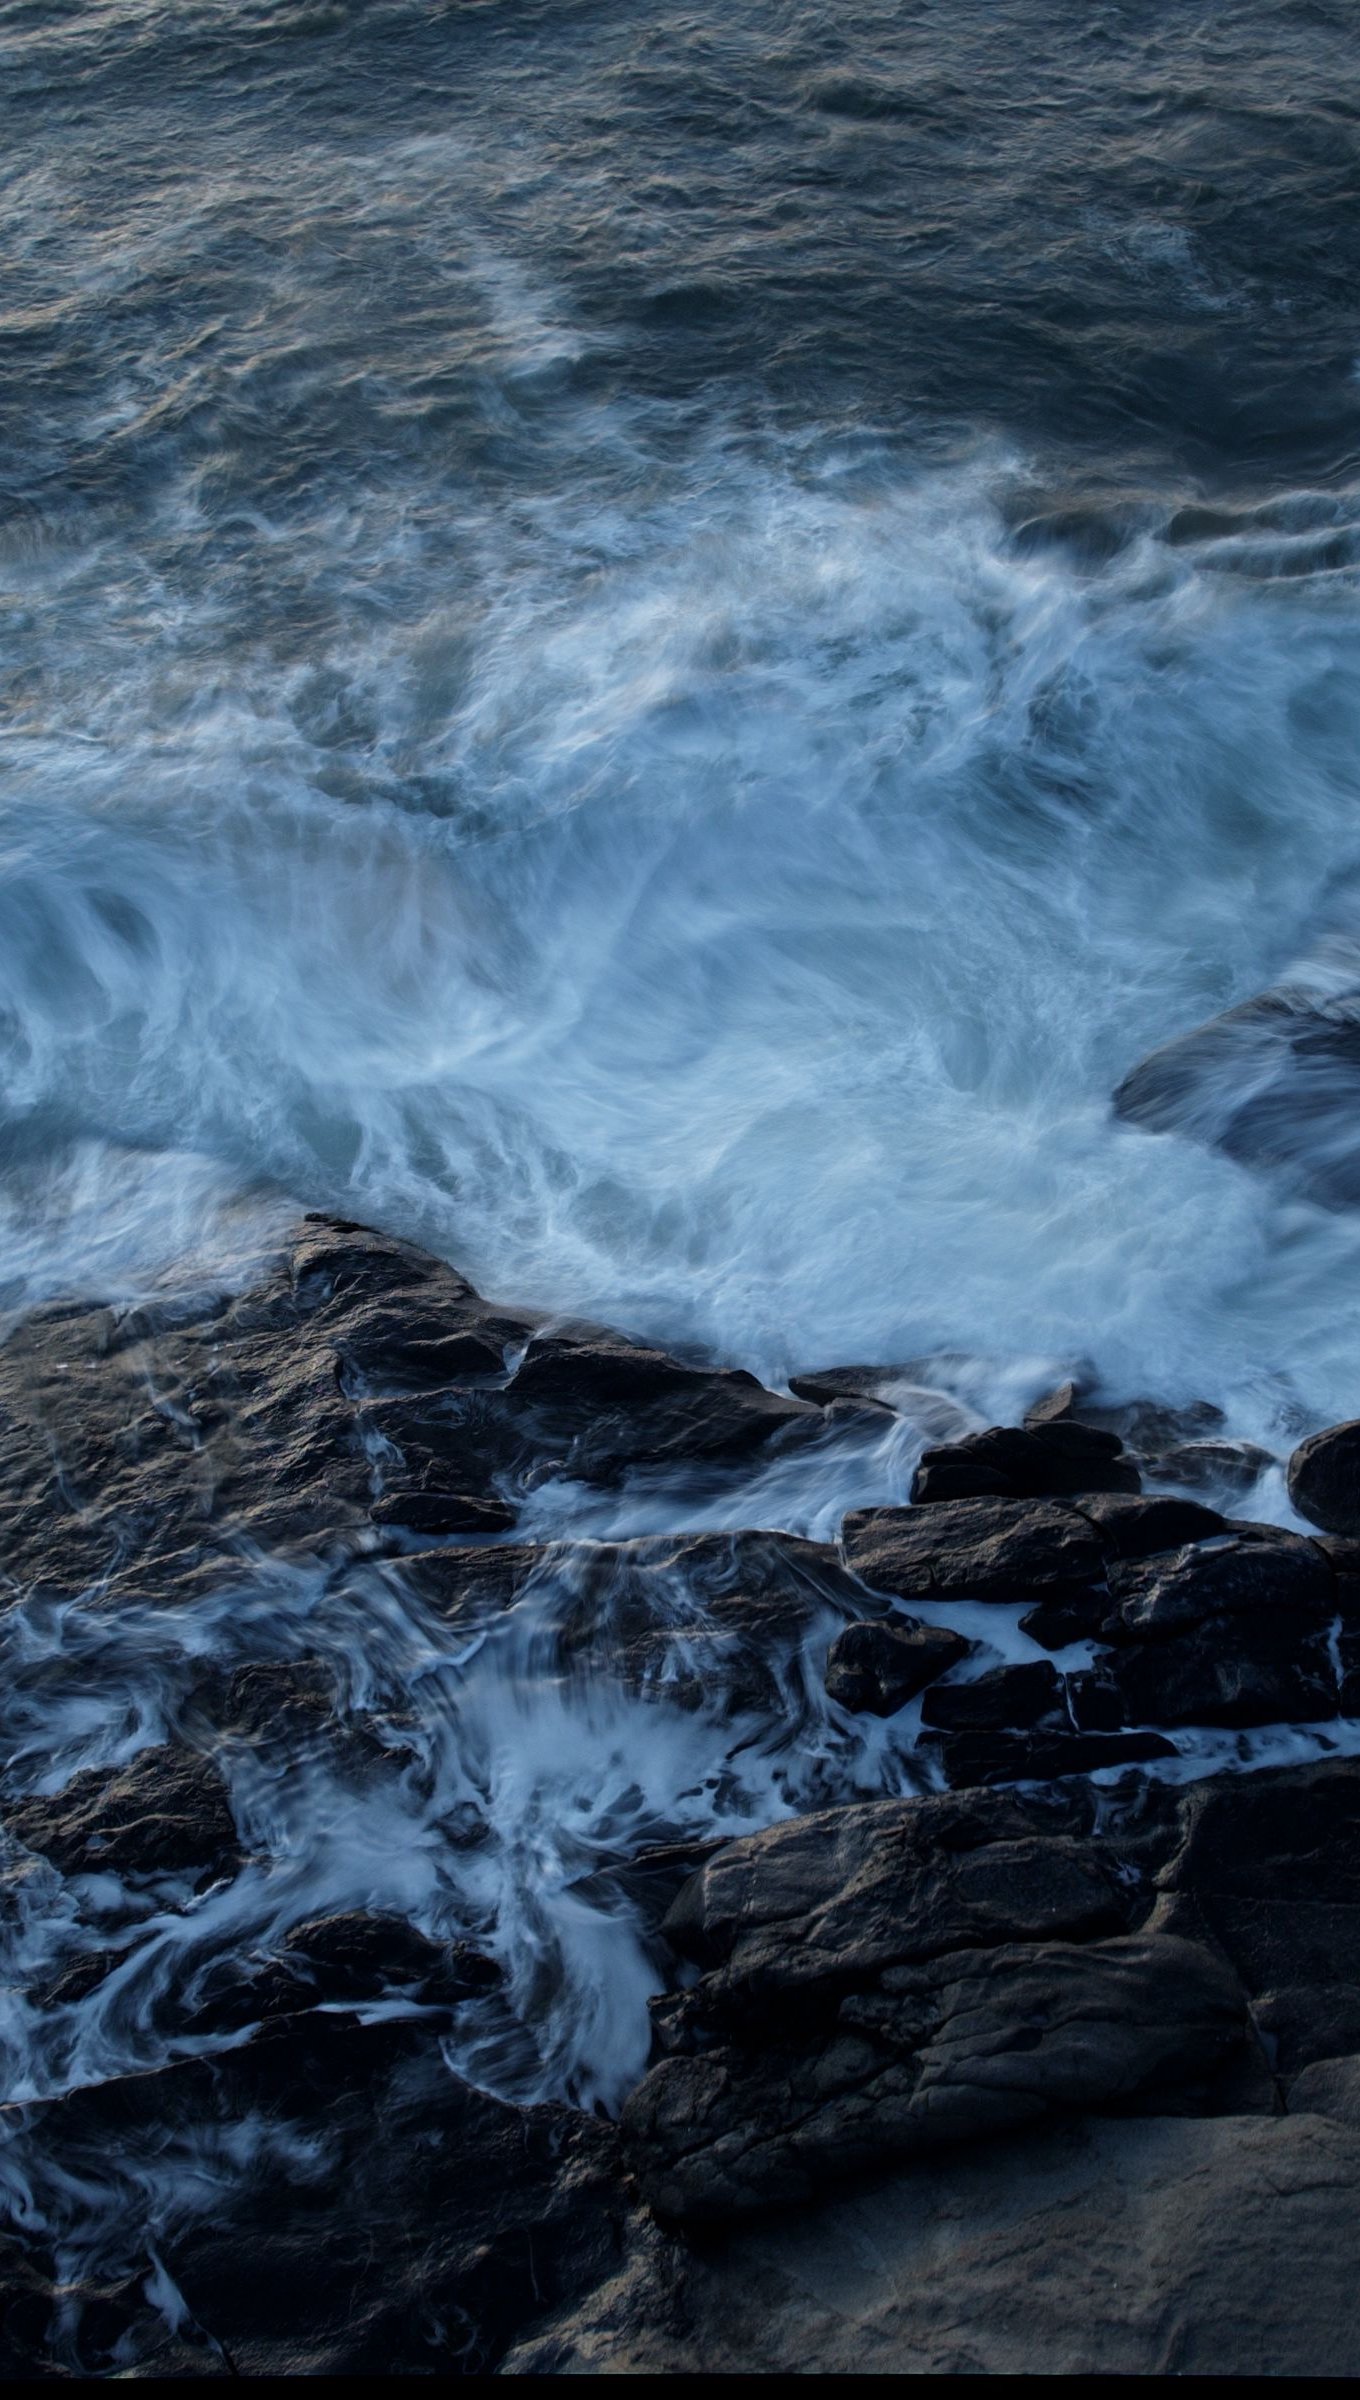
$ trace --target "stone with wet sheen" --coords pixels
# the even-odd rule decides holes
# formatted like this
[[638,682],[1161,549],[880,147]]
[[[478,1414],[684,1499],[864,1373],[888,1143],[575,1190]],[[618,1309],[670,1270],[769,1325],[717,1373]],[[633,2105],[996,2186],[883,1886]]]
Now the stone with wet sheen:
[[1301,1515],[1328,1534],[1360,1538],[1360,1419],[1322,1430],[1299,1445],[1288,1462],[1287,1481],[1291,1501]]
[[4,1804],[3,1823],[17,1840],[68,1875],[107,1874],[137,1879],[191,1875],[204,1882],[235,1870],[241,1862],[241,1850],[222,1777],[210,1760],[177,1746],[144,1749],[124,1768],[80,1772],[60,1792]]
[[970,1498],[918,1508],[877,1508],[854,1513],[846,1518],[843,1540],[847,1564],[868,1586],[907,1600],[927,1597],[1011,1601],[1091,1588],[1104,1581],[1105,1551],[1098,1530],[1071,1504],[1058,1501]]
[[1119,1435],[1073,1423],[1061,1422],[1031,1428],[994,1427],[924,1451],[913,1479],[910,1499],[918,1504],[985,1496],[1034,1498],[1071,1495],[1087,1491],[1138,1494],[1141,1482],[1136,1465],[1122,1456]]
[[848,1625],[829,1645],[825,1681],[829,1698],[851,1711],[886,1716],[894,1713],[969,1654],[970,1645],[954,1632],[909,1619],[895,1618]]

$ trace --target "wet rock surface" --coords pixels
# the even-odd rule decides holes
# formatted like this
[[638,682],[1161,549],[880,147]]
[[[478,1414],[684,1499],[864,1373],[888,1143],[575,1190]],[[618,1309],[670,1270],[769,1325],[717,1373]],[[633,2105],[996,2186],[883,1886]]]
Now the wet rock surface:
[[1325,1430],[1302,1443],[1290,1457],[1287,1480],[1290,1498],[1301,1515],[1327,1533],[1351,1537],[1360,1536],[1360,1422],[1354,1421]]
[[[835,2257],[869,2191],[1009,2193],[1017,2288],[1062,2250],[1012,2158],[1087,2194],[1075,2275],[1104,2273],[1114,2211],[1164,2163],[1217,2310],[1261,2306],[1190,2195],[1206,2176],[1261,2278],[1260,2237],[1233,2176],[1276,2172],[1303,2241],[1330,2257],[1351,2201],[1360,2050],[1360,1768],[1347,1759],[1184,1782],[1208,1743],[1247,1766],[1257,1734],[1344,1745],[1360,1705],[1360,1540],[1351,1508],[1353,1426],[1302,1445],[1290,1489],[1316,1536],[1230,1517],[1180,1492],[1139,1490],[1179,1451],[1222,1448],[1211,1413],[1094,1400],[1073,1381],[1014,1428],[978,1428],[931,1380],[947,1361],[801,1376],[795,1396],[601,1332],[503,1312],[418,1250],[335,1220],[309,1220],[253,1291],[128,1310],[49,1309],[0,1345],[0,1500],[7,1532],[0,1915],[16,1961],[0,2173],[28,2198],[0,2252],[0,2362],[10,2376],[583,2372],[619,2358],[775,2372],[739,2281],[756,2240],[787,2278],[806,2221]],[[905,1405],[931,1435],[909,1503],[852,1511],[838,1541],[723,1524],[829,1442],[888,1443]],[[797,2372],[950,2360],[927,2287],[880,2307],[884,2348],[847,2353],[814,2309]],[[590,2009],[636,2047],[606,2089],[569,2038]],[[652,1532],[649,1494],[718,1496],[705,1530]],[[1360,2362],[1290,2330],[1280,2356]],[[1093,2371],[1147,2354],[1108,2328]],[[586,1511],[558,1539],[544,1486]],[[994,2310],[1023,2308],[994,2262]]]
[[1360,1091],[1360,995],[1353,989],[1332,994],[1282,984],[1165,1043],[1129,1071],[1113,1095],[1118,1114],[1150,1131],[1181,1134],[1215,1146],[1247,1165],[1274,1169],[1327,1206],[1350,1207],[1360,1198],[1360,1153],[1354,1136]]
[[999,1498],[971,1498],[939,1503],[927,1509],[883,1508],[854,1513],[846,1521],[843,1540],[847,1562],[868,1586],[904,1600],[953,1597],[1005,1601],[1095,1588],[1104,1581],[1105,1553],[1097,1529],[1072,1506],[1042,1501],[1020,1503]]
[[[624,2210],[608,2131],[565,2109],[516,2110],[461,2084],[447,2072],[429,2026],[359,2023],[351,2016],[283,2016],[238,2050],[81,2091],[22,2116],[22,2130],[58,2174],[99,2180],[111,2152],[128,2175],[210,2174],[220,2189],[211,2214],[170,2225],[157,2247],[182,2347],[164,2371],[236,2374],[426,2374],[442,2358],[464,2373],[484,2373],[543,2308],[602,2279],[619,2253]],[[129,2288],[119,2309],[87,2314],[75,2345],[79,2372],[111,2374],[140,2337],[167,2347],[145,2292]],[[39,2253],[23,2262],[33,2297],[29,2339],[9,2333],[13,2374],[42,2358],[54,2303],[48,2262],[46,2313],[36,2304],[45,2276]],[[244,2150],[255,2152],[259,2171],[244,2178],[226,2171]],[[12,2110],[0,2136],[16,2137],[21,2123]]]
[[1355,1972],[1353,1833],[1360,1818],[1360,1769],[1347,1763],[1177,1788],[1132,1782],[1103,1810],[1087,1785],[1067,1797],[989,1795],[867,1805],[758,1834],[719,1853],[678,1897],[665,1923],[675,1948],[701,1970],[697,1983],[655,2006],[659,2058],[624,2109],[624,2138],[651,2206],[679,2223],[805,2200],[841,2176],[1036,2120],[1049,2111],[1276,2114],[1280,1968],[1287,1953],[1309,1962],[1291,2000],[1293,2055],[1306,2054],[1310,2021],[1321,2041],[1348,2037],[1353,2023],[1320,1954]]
[[917,1504],[985,1496],[1033,1498],[1090,1492],[1137,1494],[1142,1486],[1136,1465],[1124,1457],[1119,1436],[1072,1420],[1021,1428],[994,1428],[925,1450],[913,1480],[911,1498]]
[[970,1652],[970,1644],[946,1628],[928,1626],[907,1618],[888,1622],[855,1623],[846,1628],[832,1640],[827,1656],[826,1687],[829,1697],[847,1709],[884,1716],[894,1713]]
[[499,1535],[516,1522],[518,1490],[545,1471],[604,1485],[688,1462],[733,1469],[770,1443],[818,1437],[823,1410],[765,1390],[751,1376],[693,1366],[587,1327],[535,1337],[533,1321],[494,1309],[455,1271],[404,1243],[334,1219],[307,1220],[275,1268],[244,1295],[184,1294],[135,1309],[66,1305],[36,1312],[0,1346],[0,1488],[8,1588],[82,1593],[102,1578],[111,1603],[128,1593],[189,1601],[223,1559],[253,1549],[362,1543],[369,1527],[417,1535]]
[[143,1752],[124,1769],[81,1773],[52,1797],[32,1797],[4,1808],[4,1827],[15,1840],[68,1875],[111,1873],[140,1879],[189,1874],[205,1881],[240,1865],[241,1852],[223,1781],[209,1761],[185,1750],[165,1748]]

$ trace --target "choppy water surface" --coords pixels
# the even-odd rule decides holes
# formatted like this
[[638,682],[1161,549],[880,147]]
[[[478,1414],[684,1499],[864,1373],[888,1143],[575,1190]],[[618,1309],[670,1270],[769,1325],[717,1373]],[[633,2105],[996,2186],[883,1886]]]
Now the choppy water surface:
[[[0,1214],[6,1311],[67,1288],[130,1293],[185,1257],[232,1277],[301,1202],[412,1233],[505,1298],[590,1315],[780,1376],[804,1366],[949,1348],[976,1356],[975,1405],[1012,1413],[1056,1369],[1090,1358],[1111,1390],[1220,1401],[1238,1431],[1265,1437],[1359,1408],[1360,1226],[1200,1148],[1117,1124],[1108,1095],[1141,1053],[1360,927],[1360,196],[1352,14],[1345,0],[1067,7],[1054,0],[637,5],[236,5],[233,0],[37,0],[0,7],[0,764]],[[575,1777],[615,1703],[547,1693],[531,1728],[495,1721],[506,1844],[504,1953],[515,1958],[528,1857],[566,1888]],[[569,1996],[516,2087],[613,2091],[630,2071],[646,1976],[613,1917],[553,1922]],[[712,1729],[655,1730],[618,1734],[618,1790],[649,1761],[626,1839],[727,1825]],[[310,1894],[354,1899],[391,1830],[280,1832]],[[839,1505],[902,1490],[901,1445],[874,1475],[847,1452],[843,1487],[763,1493],[764,1519],[827,1530]],[[804,1804],[812,1785],[755,1752],[736,1816]],[[155,1732],[150,1701],[132,1737],[87,1712],[48,1780]],[[524,1705],[487,1657],[461,1702],[463,1729]],[[843,1755],[843,1788],[894,1781],[900,1761]],[[130,1619],[117,1640],[149,1690],[162,1665]],[[656,1506],[610,1521],[565,1517],[588,1534],[658,1531]],[[19,1627],[18,1664],[83,1635]],[[142,2056],[107,2041],[106,2010],[82,2073]]]
[[211,1254],[237,1197],[273,1188],[420,1233],[501,1292],[692,1340],[765,1371],[951,1343],[1008,1363],[1092,1354],[1115,1382],[1222,1398],[1258,1427],[1286,1384],[1317,1413],[1353,1405],[1357,1234],[1182,1144],[1117,1128],[1108,1090],[1148,1044],[1266,981],[1302,949],[1356,867],[1356,203],[1344,8],[1069,9],[1020,7],[610,8],[7,7],[0,20],[8,169],[3,202],[3,1086],[8,1295],[139,1274],[200,1239]]

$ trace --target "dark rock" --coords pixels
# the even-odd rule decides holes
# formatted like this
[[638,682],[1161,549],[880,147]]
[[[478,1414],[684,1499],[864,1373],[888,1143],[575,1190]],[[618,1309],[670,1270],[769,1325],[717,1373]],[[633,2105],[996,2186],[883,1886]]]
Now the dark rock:
[[831,1549],[790,1536],[747,1532],[647,1538],[619,1544],[508,1545],[488,1550],[428,1551],[401,1562],[401,1574],[434,1608],[466,1629],[493,1621],[533,1580],[554,1587],[553,1608],[560,1659],[585,1673],[593,1669],[679,1705],[788,1711],[791,1692],[809,1670],[805,1653],[810,1635],[831,1632],[839,1620],[862,1617],[870,1601]]
[[234,1872],[242,1859],[222,1777],[209,1760],[181,1748],[146,1749],[123,1768],[90,1770],[76,1776],[60,1793],[7,1804],[3,1815],[9,1831],[27,1848],[46,1858],[64,1874],[103,1873],[137,1877],[194,1874],[201,1882]]
[[1326,1559],[1332,1572],[1334,1596],[1338,1611],[1343,1618],[1360,1617],[1360,1541],[1351,1537],[1320,1535],[1315,1538],[1315,1546]]
[[[181,2211],[160,2233],[156,2249],[195,2326],[241,2374],[307,2373],[333,2375],[486,2371],[544,2309],[583,2292],[617,2263],[621,2203],[612,2130],[561,2108],[515,2109],[466,2087],[444,2068],[436,2026],[313,2013],[272,2023],[242,2048],[78,2092],[38,2110],[18,2146],[35,2143],[60,2178],[97,2188],[112,2153],[130,2174],[215,2173],[212,2213],[188,2222]],[[291,2140],[260,2143],[261,2127],[289,2128]]]
[[946,1730],[991,1729],[1032,1726],[1048,1721],[1065,1721],[1062,1678],[1045,1661],[997,1667],[971,1680],[938,1685],[924,1699],[922,1724]]
[[1255,997],[1162,1046],[1132,1069],[1113,1095],[1117,1114],[1152,1131],[1173,1132],[1216,1147],[1248,1165],[1275,1169],[1324,1205],[1350,1208],[1360,1197],[1360,1152],[1355,1133],[1360,1105],[1360,1004],[1354,991],[1325,997],[1301,987],[1282,986]]
[[564,1453],[566,1471],[581,1480],[610,1484],[627,1473],[696,1461],[740,1461],[781,1433],[821,1431],[819,1414],[801,1401],[769,1392],[745,1371],[693,1368],[656,1350],[624,1344],[612,1336],[546,1336],[531,1342],[506,1396],[518,1425],[528,1425]]
[[843,1538],[848,1565],[868,1585],[907,1600],[924,1597],[1010,1601],[1043,1597],[1100,1584],[1104,1578],[1104,1553],[1097,1531],[1076,1509],[1059,1503],[981,1498],[933,1505],[927,1509],[883,1508],[857,1512],[846,1519]]
[[1291,2115],[1318,2115],[1360,2130],[1360,2055],[1339,2055],[1327,2057],[1307,2066],[1288,2084],[1287,2106]]
[[494,1963],[464,1943],[452,1945],[436,1943],[403,1918],[379,1913],[352,1911],[302,1922],[291,1929],[282,1948],[286,1961],[303,1966],[324,1999],[378,1999],[400,1988],[425,2001],[451,2004],[497,1986],[501,1976]]
[[1045,1394],[1026,1411],[1023,1422],[1026,1429],[1035,1430],[1048,1426],[1081,1421],[1081,1403],[1091,1390],[1089,1382],[1069,1379]]
[[[384,1359],[404,1386],[434,1370],[499,1355],[506,1327],[459,1275],[408,1245],[333,1219],[303,1222],[275,1267],[234,1298],[191,1291],[131,1310],[77,1305],[33,1313],[0,1346],[0,1507],[6,1526],[6,1569],[15,1590],[36,1586],[60,1594],[96,1590],[102,1606],[116,1608],[125,1596],[183,1605],[240,1568],[242,1555],[366,1543],[374,1476],[363,1405],[345,1387],[365,1361],[380,1383]],[[441,1402],[388,1402],[412,1410],[412,1431],[443,1423],[434,1489],[491,1500],[493,1479],[518,1462],[526,1446],[518,1430],[490,1409],[499,1394],[470,1391],[448,1397],[466,1411],[456,1445],[460,1472],[451,1477],[446,1454],[453,1436]]]
[[195,1686],[186,1703],[186,1716],[196,1729],[204,1727],[254,1745],[280,1742],[297,1751],[310,1746],[316,1737],[340,1726],[333,1672],[325,1662],[316,1659],[253,1661],[229,1673],[214,1669]]
[[1344,2090],[1354,2071],[1338,2062],[1301,2105],[1318,2113],[1198,2117],[1165,2114],[1053,2119],[1003,2140],[952,2148],[827,2192],[796,2213],[754,2215],[700,2241],[664,2244],[509,2353],[507,2374],[858,2378],[936,2378],[1351,2379],[1360,2367],[1360,2330],[1336,2297],[1351,2285],[1359,2146]]
[[1101,1401],[1092,1382],[1067,1381],[1027,1410],[1024,1422],[1028,1430],[1076,1422],[1117,1435],[1125,1447],[1137,1460],[1149,1461],[1176,1444],[1208,1438],[1220,1430],[1224,1422],[1222,1409],[1201,1400],[1178,1408],[1143,1397],[1121,1402]]
[[855,1400],[869,1406],[888,1408],[890,1404],[880,1398],[881,1389],[907,1376],[907,1371],[886,1367],[853,1366],[837,1367],[789,1377],[789,1389],[797,1398],[824,1407],[845,1400]]
[[952,1632],[909,1619],[853,1623],[835,1637],[828,1653],[825,1681],[829,1697],[840,1706],[854,1712],[890,1716],[969,1654],[970,1644]]
[[466,1500],[483,1500],[496,1509],[504,1505],[496,1486],[528,1472],[535,1463],[535,1446],[501,1394],[455,1389],[442,1389],[362,1402],[355,1415],[356,1430],[367,1445],[377,1440],[381,1455],[374,1481],[381,1477],[382,1493],[377,1505],[407,1503],[418,1495],[446,1503],[451,1492]]
[[1153,2089],[1203,2076],[1240,2040],[1245,2013],[1236,1980],[1208,1950],[1156,1935],[1077,1944],[1002,1944],[984,1954],[956,1953],[884,1974],[876,1992],[847,1995],[816,2054],[766,2044],[736,2062],[721,2051],[669,2057],[654,2067],[624,2108],[624,2132],[646,2200],[665,2220],[703,2220],[808,2198],[827,2180],[889,2160],[1017,2128],[1051,2112],[1126,2106]]
[[1333,1609],[1333,1586],[1327,1563],[1309,1539],[1271,1527],[1236,1527],[1230,1539],[1188,1545],[1176,1551],[1113,1565],[1108,1573],[1112,1608],[1106,1627],[1107,1638],[1117,1641],[1142,1641],[1181,1633],[1215,1616],[1261,1611],[1277,1612],[1286,1631]]
[[1327,1721],[1339,1712],[1337,1680],[1324,1630],[1301,1628],[1295,1636],[1281,1635],[1269,1618],[1224,1616],[1209,1619],[1175,1638],[1143,1644],[1118,1653],[1090,1673],[1069,1678],[1068,1698],[1075,1722],[1082,1727],[1215,1725],[1236,1726]]
[[1201,1440],[1173,1446],[1146,1461],[1146,1472],[1157,1480],[1240,1493],[1250,1490],[1262,1473],[1275,1463],[1271,1453],[1255,1444],[1217,1440]]
[[1360,1537],[1360,1419],[1327,1429],[1302,1442],[1289,1459],[1286,1482],[1291,1500],[1298,1513],[1329,1534]]
[[1215,1511],[1193,1500],[1161,1495],[1136,1497],[1112,1493],[1088,1493],[1081,1496],[1081,1512],[1098,1530],[1108,1559],[1142,1558],[1228,1533],[1228,1521]]
[[369,1392],[380,1386],[394,1393],[419,1391],[503,1377],[505,1343],[490,1325],[427,1335],[413,1334],[405,1311],[393,1310],[390,1325],[376,1319],[376,1312],[371,1312],[361,1334],[339,1344],[339,1354],[351,1377]]
[[996,1427],[923,1452],[910,1489],[912,1502],[934,1504],[973,1497],[1039,1497],[1068,1495],[1088,1491],[1138,1492],[1139,1478],[1135,1465],[1121,1458],[1118,1436],[1074,1423],[1051,1423],[1030,1430]]
[[1019,1620],[1021,1630],[1041,1646],[1052,1651],[1061,1651],[1073,1643],[1099,1636],[1109,1610],[1108,1594],[1100,1591],[1075,1593],[1031,1608]]
[[1360,1714],[1360,1624],[1353,1619],[1343,1619],[1340,1627],[1337,1648],[1340,1671],[1339,1696],[1340,1714],[1352,1718]]
[[851,1401],[904,1414],[933,1440],[952,1441],[968,1433],[975,1424],[974,1413],[952,1395],[952,1385],[961,1376],[966,1378],[973,1363],[965,1354],[943,1352],[890,1365],[852,1364],[789,1377],[789,1390],[800,1398],[825,1406]]
[[1018,1796],[989,1794],[966,1800],[944,1795],[920,1801],[879,1801],[819,1812],[724,1845],[682,1891],[664,1921],[665,1936],[680,1954],[710,1970],[704,1986],[706,2009],[763,2009],[775,1994],[782,2009],[818,1988],[838,1994],[893,1966],[962,1948],[1012,1940],[1088,1937],[1125,1929],[1131,1900],[1104,1845],[1090,1838],[1089,1817],[1073,1809],[1070,1830],[1061,1809],[1041,1808]]
[[552,1553],[537,1545],[517,1543],[426,1550],[389,1564],[389,1571],[440,1615],[468,1630],[491,1621],[510,1607],[531,1576],[550,1561]]
[[418,1535],[436,1536],[450,1534],[478,1535],[490,1538],[513,1527],[516,1513],[502,1501],[492,1498],[479,1498],[444,1492],[419,1491],[404,1493],[399,1491],[386,1493],[369,1509],[372,1522],[380,1526],[402,1528]]
[[1311,1984],[1292,1984],[1258,1994],[1251,2011],[1279,2075],[1290,2075],[1318,2060],[1360,2052],[1360,1984],[1315,1982]]
[[1360,1987],[1360,1772],[1355,1761],[1343,1760],[1246,1776],[1214,1778],[1189,1786],[1176,1803],[1173,1816],[1152,1837],[1165,1855],[1157,1879],[1170,1894],[1192,1894],[1201,1918],[1252,1994],[1299,1984],[1332,1986],[1340,1981]]
[[1174,1745],[1156,1732],[1081,1732],[1055,1731],[1019,1732],[967,1730],[940,1735],[936,1748],[948,1782],[953,1788],[1025,1781],[1046,1781],[1070,1775],[1085,1775],[1110,1766],[1132,1764],[1175,1755]]

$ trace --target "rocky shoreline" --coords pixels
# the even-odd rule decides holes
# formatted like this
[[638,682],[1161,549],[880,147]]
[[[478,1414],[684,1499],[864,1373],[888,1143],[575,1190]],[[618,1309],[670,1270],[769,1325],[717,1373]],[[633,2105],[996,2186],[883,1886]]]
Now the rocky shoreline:
[[[1308,1533],[1224,1513],[1262,1466],[1212,1420],[1062,1386],[1010,1429],[942,1420],[904,1502],[851,1511],[838,1546],[752,1526],[611,1540],[545,1540],[532,1508],[546,1489],[696,1489],[872,1431],[913,1369],[842,1368],[796,1377],[788,1394],[614,1337],[494,1309],[449,1267],[363,1227],[312,1218],[252,1289],[128,1309],[71,1304],[29,1317],[0,1349],[0,1476],[6,1590],[5,1902],[12,2004],[0,2170],[7,2196],[0,2358],[11,2376],[397,2372],[1356,2372],[1343,2279],[1360,2148],[1360,1757],[1360,1428],[1336,1427],[1294,1451],[1288,1490]],[[446,1859],[475,1895],[489,1836],[430,1730],[457,1719],[463,1676],[523,1619],[519,1666],[554,1694],[603,1679],[625,1705],[713,1741],[709,1817],[655,1811],[610,1850],[597,1825],[563,1887],[595,1932],[627,1924],[649,1971],[651,2025],[619,2116],[579,2072],[552,2097],[492,2098],[485,2046],[570,2005],[572,1989],[511,1959],[491,1903],[454,1932]],[[351,1890],[341,1855],[347,1822],[406,1827],[424,1882],[396,1846]],[[736,1758],[763,1745],[776,1797],[754,1831],[720,1798]],[[405,1680],[385,1682],[378,1634],[399,1622]],[[1246,1771],[1272,1728],[1301,1763]]]

